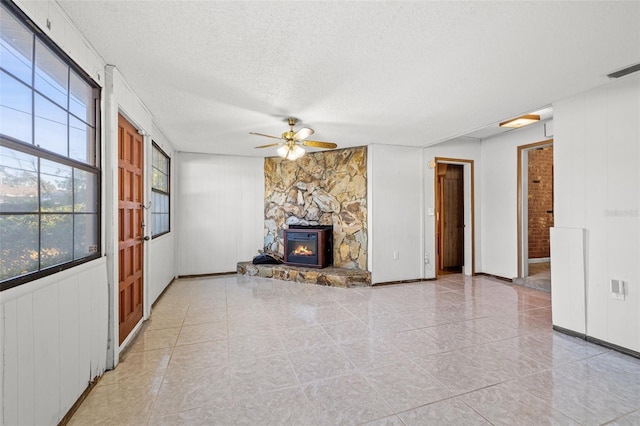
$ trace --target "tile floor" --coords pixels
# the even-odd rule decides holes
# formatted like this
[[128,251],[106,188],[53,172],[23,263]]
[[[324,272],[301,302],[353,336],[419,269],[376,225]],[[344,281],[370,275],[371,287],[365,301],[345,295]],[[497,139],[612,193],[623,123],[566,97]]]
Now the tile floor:
[[550,295],[486,277],[471,278],[450,274],[437,281],[367,288],[342,289],[242,276],[179,280],[173,283],[154,307],[150,320],[116,369],[105,374],[72,418],[69,424],[166,425],[231,424],[258,425],[328,425],[351,424],[388,425],[484,425],[593,424],[640,425],[640,360],[551,331]]

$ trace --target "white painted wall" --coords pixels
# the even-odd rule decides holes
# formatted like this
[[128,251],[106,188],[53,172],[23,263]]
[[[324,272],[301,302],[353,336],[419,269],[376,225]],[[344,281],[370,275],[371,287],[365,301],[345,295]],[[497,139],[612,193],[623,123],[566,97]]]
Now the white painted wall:
[[[555,128],[554,160],[555,182],[555,226],[560,229],[580,228],[585,230],[584,254],[585,258],[586,318],[586,335],[636,351],[640,350],[640,204],[640,75],[636,74],[619,79],[599,88],[561,102],[554,104]],[[554,323],[558,314],[573,309],[574,304],[585,304],[584,300],[568,295],[553,301]],[[628,293],[625,302],[610,298],[609,279],[623,279],[628,285]],[[552,268],[567,268],[568,265],[556,261],[556,253],[552,252]],[[554,280],[553,287],[558,288],[567,284]]]
[[[443,144],[430,146],[424,149],[424,161],[421,166],[424,171],[425,212],[428,213],[430,208],[435,211],[435,173],[433,169],[428,168],[428,163],[436,158],[448,158],[468,160],[473,160],[475,177],[474,181],[475,213],[475,272],[481,272],[482,259],[481,244],[481,188],[480,184],[481,178],[481,142],[476,140],[461,139],[453,141],[449,141]],[[429,259],[429,263],[425,263],[424,270],[425,278],[434,278],[436,274],[436,249],[435,216],[425,214],[425,251]],[[465,204],[465,248],[470,246],[471,236],[471,216],[470,205]],[[464,172],[465,184],[465,197],[470,196],[470,176],[470,166],[465,166]],[[465,274],[471,275],[470,261],[465,254]]]
[[[175,214],[171,214],[170,219],[170,232],[159,237],[152,239],[147,246],[149,253],[149,259],[147,271],[147,298],[152,305],[167,286],[177,275],[177,263],[175,254],[176,242],[176,227]],[[170,157],[170,163],[172,170],[170,170],[170,208],[172,213],[175,212],[175,205],[176,195],[174,189],[176,188],[175,171],[176,156],[174,148],[155,123],[152,128],[152,133],[151,137],[156,144]],[[148,181],[151,182],[151,149],[148,149],[147,162],[149,166],[147,170]],[[150,191],[150,185],[146,188]],[[147,201],[151,198],[147,196]],[[150,217],[148,223],[151,223]]]
[[517,226],[517,147],[546,140],[543,121],[523,128],[510,131],[482,141],[481,156],[482,170],[480,174],[480,191],[482,195],[481,209],[482,263],[480,271],[490,274],[510,279],[517,276],[518,267]]
[[104,372],[106,363],[108,292],[106,277],[106,263],[104,257],[18,287],[6,290],[1,293],[2,365],[2,417],[0,423],[6,425],[57,424],[87,387],[90,381]]
[[[423,238],[422,220],[423,210],[423,188],[422,153],[420,148],[396,146],[368,145],[368,198],[369,208],[369,269],[372,274],[372,283],[377,283],[422,278]],[[398,252],[398,259],[394,259],[394,252]]]
[[263,248],[264,228],[264,160],[261,158],[195,154],[179,152],[177,156],[177,200],[176,204],[178,245],[178,267],[179,275],[193,275],[236,271],[237,262],[251,260]]

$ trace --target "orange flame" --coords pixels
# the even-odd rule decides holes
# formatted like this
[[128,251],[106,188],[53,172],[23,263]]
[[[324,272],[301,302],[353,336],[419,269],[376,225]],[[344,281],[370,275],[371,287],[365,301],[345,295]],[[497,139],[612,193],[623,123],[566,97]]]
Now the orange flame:
[[294,255],[303,256],[311,256],[313,255],[313,251],[308,249],[306,246],[299,245],[296,248],[293,252]]

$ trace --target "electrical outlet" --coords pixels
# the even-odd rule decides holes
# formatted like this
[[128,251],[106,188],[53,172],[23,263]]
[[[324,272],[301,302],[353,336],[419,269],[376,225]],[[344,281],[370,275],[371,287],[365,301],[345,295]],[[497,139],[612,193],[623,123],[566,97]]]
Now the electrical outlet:
[[430,264],[429,252],[425,252],[424,261],[424,263],[428,265],[429,264]]
[[610,279],[610,284],[611,298],[618,300],[625,300],[626,287],[626,283],[624,281],[615,279]]
[[394,260],[398,260],[399,258],[399,253],[398,251],[394,251],[393,254],[393,258]]

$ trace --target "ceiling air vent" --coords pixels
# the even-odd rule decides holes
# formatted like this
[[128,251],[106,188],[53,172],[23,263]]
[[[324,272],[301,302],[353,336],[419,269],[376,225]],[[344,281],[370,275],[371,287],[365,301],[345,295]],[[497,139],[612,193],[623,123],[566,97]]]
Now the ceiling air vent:
[[609,74],[606,76],[612,79],[615,78],[619,78],[635,72],[640,71],[640,63],[639,63],[620,70]]

